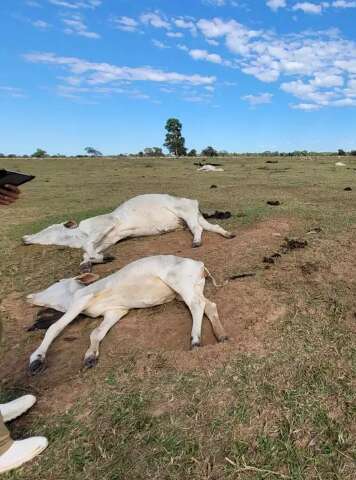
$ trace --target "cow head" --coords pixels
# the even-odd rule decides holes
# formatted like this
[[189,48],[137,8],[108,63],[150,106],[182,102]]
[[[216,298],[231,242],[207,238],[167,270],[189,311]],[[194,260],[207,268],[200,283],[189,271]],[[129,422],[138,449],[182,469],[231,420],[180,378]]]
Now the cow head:
[[59,311],[66,312],[73,299],[74,294],[78,291],[84,288],[99,279],[98,275],[91,273],[85,273],[76,277],[67,279],[62,279],[44,290],[27,296],[27,301],[33,305],[40,306],[49,307]]
[[85,233],[81,231],[77,223],[73,220],[70,220],[64,223],[52,225],[37,233],[32,235],[26,235],[22,238],[25,245],[33,244],[48,245],[60,245],[75,248],[82,248],[87,237]]

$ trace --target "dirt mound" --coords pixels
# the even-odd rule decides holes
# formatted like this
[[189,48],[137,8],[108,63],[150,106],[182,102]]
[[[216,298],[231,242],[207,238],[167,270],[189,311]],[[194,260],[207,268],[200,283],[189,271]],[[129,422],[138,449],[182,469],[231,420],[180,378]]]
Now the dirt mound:
[[[266,344],[266,332],[275,321],[286,313],[286,308],[279,302],[277,293],[263,286],[257,276],[238,281],[232,281],[222,288],[216,290],[208,280],[205,291],[206,296],[217,304],[221,320],[230,338],[229,343],[222,345],[217,344],[208,321],[204,318],[202,340],[203,347],[190,353],[191,316],[185,305],[176,301],[154,308],[132,311],[112,329],[102,343],[101,354],[98,367],[99,372],[116,364],[120,366],[120,358],[135,354],[139,370],[154,367],[157,356],[164,356],[165,360],[175,368],[183,370],[207,366],[211,367],[224,361],[237,350],[261,354],[270,348]],[[83,379],[83,357],[89,345],[90,333],[102,319],[81,318],[72,323],[52,345],[47,355],[47,369],[40,377],[30,378],[26,372],[29,356],[39,344],[44,335],[44,331],[25,332],[32,323],[38,309],[26,304],[22,295],[12,294],[3,300],[0,313],[5,319],[6,348],[0,368],[1,382],[21,386],[33,391],[48,392],[48,400],[54,409],[57,403],[63,407],[63,397],[70,404],[74,401]],[[276,248],[290,229],[288,222],[279,220],[270,220],[241,230],[233,240],[227,240],[214,234],[205,234],[202,248],[191,249],[191,235],[187,232],[174,232],[163,236],[132,240],[120,243],[111,250],[118,257],[114,262],[96,267],[95,272],[103,276],[120,268],[129,262],[147,255],[159,254],[173,254],[202,260],[220,283],[239,270],[249,271],[259,264],[266,250]]]

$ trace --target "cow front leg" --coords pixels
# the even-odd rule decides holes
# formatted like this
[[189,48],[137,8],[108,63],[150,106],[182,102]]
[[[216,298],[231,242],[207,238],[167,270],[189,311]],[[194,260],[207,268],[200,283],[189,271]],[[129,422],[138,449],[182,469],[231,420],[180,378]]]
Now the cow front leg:
[[203,229],[198,220],[198,217],[197,212],[193,212],[189,214],[185,214],[183,218],[193,235],[193,248],[201,246]]
[[66,313],[54,324],[48,329],[44,338],[41,344],[38,348],[30,357],[29,370],[32,375],[40,373],[45,369],[45,358],[49,347],[55,339],[64,329],[70,323],[85,309],[89,301],[92,297],[92,295],[88,295],[80,299],[75,300]]
[[123,309],[121,310],[109,311],[104,314],[104,319],[100,325],[91,332],[90,339],[90,346],[85,355],[84,363],[87,368],[93,368],[97,363],[99,355],[99,347],[101,342],[111,328],[124,316],[128,313],[128,310]]

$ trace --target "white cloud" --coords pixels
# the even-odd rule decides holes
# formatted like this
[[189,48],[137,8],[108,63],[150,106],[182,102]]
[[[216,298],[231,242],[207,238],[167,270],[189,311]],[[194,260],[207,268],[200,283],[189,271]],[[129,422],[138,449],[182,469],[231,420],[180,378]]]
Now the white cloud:
[[332,2],[332,6],[336,8],[356,8],[356,1],[349,1],[341,0],[337,0]]
[[211,39],[206,39],[207,43],[210,45],[215,46],[219,46],[219,42],[215,41],[217,40]]
[[122,17],[117,17],[113,19],[115,26],[119,29],[123,31],[131,32],[135,32],[138,30],[139,24],[136,20],[130,17],[124,16],[120,16]]
[[180,32],[168,32],[165,34],[169,37],[174,38],[182,38],[183,36],[184,35]]
[[102,0],[73,0],[69,1],[65,0],[49,0],[49,4],[50,3],[56,6],[72,9],[79,9],[81,8],[94,9],[101,5],[102,4]]
[[62,20],[66,27],[64,31],[67,34],[73,34],[93,39],[101,38],[99,34],[95,32],[89,31],[82,18],[80,15],[74,15],[69,18],[65,18]]
[[205,50],[199,49],[193,49],[189,51],[189,55],[195,60],[205,60],[212,63],[221,64],[223,61],[220,55],[214,53],[210,53]]
[[195,23],[191,20],[190,19],[186,19],[183,17],[179,17],[181,18],[176,18],[174,21],[175,26],[181,29],[189,29],[192,34],[192,35],[196,35],[197,31]]
[[140,20],[145,24],[150,25],[156,28],[161,28],[169,30],[171,27],[170,23],[161,17],[158,13],[155,13],[151,12],[153,13],[148,13],[140,15]]
[[162,42],[158,40],[154,39],[152,39],[152,41],[153,45],[157,47],[157,48],[164,49],[170,48],[169,46]]
[[319,14],[322,12],[322,8],[323,8],[321,4],[317,4],[309,2],[297,2],[293,7],[293,11],[301,10],[305,13]]
[[34,27],[41,29],[46,29],[50,28],[51,25],[48,23],[42,20],[36,20],[31,22]]
[[268,93],[260,93],[262,94],[253,95],[251,94],[241,97],[241,99],[246,101],[252,106],[271,103],[273,95],[274,94]]
[[298,103],[300,104],[295,104],[291,105],[291,108],[296,109],[307,111],[311,111],[320,110],[320,105],[305,103]]
[[16,87],[8,86],[0,86],[0,94],[2,94],[9,97],[16,98],[25,98],[26,96],[23,91],[22,89]]
[[284,8],[288,5],[287,4],[286,0],[268,0],[266,3],[268,7],[272,9],[273,11],[277,11],[280,8]]
[[163,83],[195,85],[213,85],[217,79],[213,76],[204,76],[197,74],[188,75],[175,72],[167,72],[147,66],[134,68],[125,66],[119,66],[106,63],[97,63],[88,61],[74,57],[62,57],[52,53],[43,53],[34,53],[23,55],[26,60],[33,63],[40,63],[60,66],[70,73],[70,81],[73,82],[73,78],[77,79],[78,83],[84,83],[88,85],[101,85],[108,84],[119,81],[140,82],[145,81]]
[[204,0],[204,3],[220,7],[226,5],[226,1],[224,0]]
[[[251,75],[263,82],[272,83],[282,78],[281,87],[283,91],[303,100],[300,104],[314,104],[318,106],[334,106],[343,104],[348,105],[353,103],[342,99],[350,95],[350,89],[346,87],[349,77],[356,77],[356,42],[342,38],[340,31],[336,29],[330,29],[322,31],[304,31],[298,34],[288,34],[280,35],[270,30],[252,30],[234,20],[223,20],[219,18],[212,19],[200,19],[196,24],[206,41],[220,41],[235,58],[230,64],[246,74]],[[196,55],[202,59],[208,54],[204,52]],[[303,105],[302,109],[310,108]]]

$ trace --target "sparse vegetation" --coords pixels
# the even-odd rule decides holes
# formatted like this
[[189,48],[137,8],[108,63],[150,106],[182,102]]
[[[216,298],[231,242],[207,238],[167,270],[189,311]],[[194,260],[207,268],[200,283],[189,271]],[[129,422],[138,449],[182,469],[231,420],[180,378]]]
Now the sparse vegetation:
[[[355,313],[356,243],[354,234],[356,190],[344,192],[346,186],[354,187],[356,158],[347,155],[343,160],[349,168],[335,168],[335,157],[302,158],[278,157],[278,163],[266,163],[266,157],[218,158],[226,170],[217,174],[197,174],[193,161],[139,158],[116,158],[45,160],[32,159],[16,160],[16,168],[36,174],[36,180],[23,187],[23,200],[7,210],[1,210],[0,269],[3,320],[7,342],[2,345],[1,380],[1,400],[9,399],[25,391],[37,393],[40,403],[32,413],[10,426],[16,439],[35,433],[49,436],[50,448],[33,463],[2,478],[6,480],[187,480],[321,480],[353,480],[356,474],[355,459]],[[235,326],[237,334],[229,346],[207,346],[189,353],[189,322],[182,324],[187,336],[187,349],[144,348],[131,336],[121,336],[124,322],[112,331],[104,342],[102,360],[94,371],[82,371],[80,341],[86,342],[96,320],[80,321],[58,339],[49,358],[52,366],[43,378],[31,379],[25,373],[28,357],[42,334],[27,334],[23,328],[32,321],[33,311],[22,302],[26,294],[40,289],[61,278],[76,275],[80,251],[50,247],[20,245],[21,234],[31,233],[51,223],[103,213],[135,194],[164,190],[175,195],[198,198],[204,210],[229,209],[233,215],[222,224],[238,234],[235,240],[224,241],[207,234],[203,247],[192,250],[187,232],[178,232],[160,237],[130,240],[117,246],[117,268],[134,259],[166,249],[170,253],[204,259],[210,271],[221,281],[238,272],[256,272],[254,277],[236,280],[218,291],[207,284],[222,313],[222,320]],[[140,328],[158,321],[167,322],[173,309],[173,322],[181,315],[187,319],[183,305],[173,304],[137,314]],[[284,242],[286,228],[290,237],[308,240],[308,247],[290,252],[265,270],[263,255],[273,255]],[[281,314],[270,315],[270,302],[284,308]],[[111,265],[95,267],[100,275],[115,267]],[[272,208],[265,203],[272,198],[280,201],[280,205]],[[168,323],[167,336],[173,335],[175,323]],[[15,162],[4,159],[1,164],[10,169]],[[106,184],[98,196],[97,185]],[[126,326],[135,318],[128,316]]]

